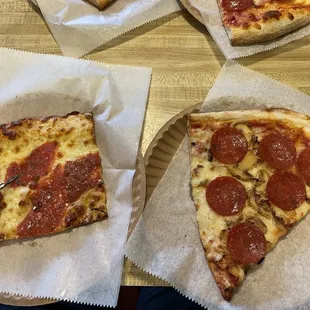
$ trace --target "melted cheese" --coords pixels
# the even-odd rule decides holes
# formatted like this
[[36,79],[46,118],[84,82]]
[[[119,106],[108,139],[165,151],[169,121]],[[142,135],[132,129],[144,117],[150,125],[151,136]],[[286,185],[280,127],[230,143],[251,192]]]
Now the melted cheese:
[[[33,150],[46,142],[51,142],[55,141],[59,144],[51,171],[59,164],[63,164],[67,161],[73,161],[90,153],[97,153],[98,149],[95,143],[93,123],[92,118],[81,114],[62,117],[53,118],[43,121],[36,119],[23,120],[19,125],[13,126],[9,129],[17,134],[16,138],[11,140],[0,131],[0,157],[1,161],[0,172],[0,181],[4,182],[7,170],[11,163],[15,162],[18,163],[22,162],[24,158],[28,157]],[[15,237],[18,224],[25,218],[32,207],[29,202],[23,206],[18,204],[26,198],[26,196],[29,191],[29,187],[19,187],[15,188],[7,187],[1,191],[4,197],[4,201],[7,205],[4,209],[0,209],[0,234],[1,238],[5,235],[6,240]],[[88,196],[91,194],[96,194],[98,198],[94,203],[102,209],[102,211],[106,211],[106,201],[105,192],[101,192],[97,193],[95,189],[90,191]],[[90,201],[90,197],[85,200],[85,196],[82,196],[77,203],[80,203],[87,207]],[[89,217],[89,214],[84,215]]]

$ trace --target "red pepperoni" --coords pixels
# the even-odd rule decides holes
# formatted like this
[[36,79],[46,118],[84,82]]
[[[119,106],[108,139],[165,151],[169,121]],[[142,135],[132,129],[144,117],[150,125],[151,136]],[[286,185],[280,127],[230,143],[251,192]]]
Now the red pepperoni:
[[275,133],[264,137],[261,142],[259,148],[259,156],[271,166],[274,168],[282,170],[286,169],[290,167],[295,164],[296,158],[296,149],[293,142],[290,138],[279,133]]
[[301,204],[305,201],[306,197],[306,188],[303,179],[299,176],[291,172],[277,172],[272,175],[268,181],[267,186],[267,194],[268,198],[273,204],[282,209],[286,211],[295,209],[301,206]]
[[67,162],[64,166],[58,165],[50,175],[40,181],[36,189],[30,196],[33,208],[18,227],[17,234],[22,237],[32,236],[36,236],[53,232],[58,227],[63,223],[66,210],[69,204],[77,200],[85,192],[92,188],[101,184],[101,171],[100,158],[98,153],[85,156],[75,161]]
[[230,216],[235,214],[241,211],[245,205],[247,198],[247,194],[245,189],[243,185],[238,181],[232,177],[219,177],[210,182],[206,190],[206,198],[209,205],[212,210],[219,214],[223,216]]
[[254,3],[253,4],[253,0],[222,0],[222,6],[225,10],[230,11],[243,11],[252,7]]
[[232,127],[228,126],[221,128],[214,132],[211,139],[211,149],[213,154],[216,159],[225,164],[234,164],[241,161],[247,153],[248,149],[248,144],[246,139],[244,135],[241,131],[237,129]]
[[21,163],[11,163],[7,170],[5,179],[8,180],[14,176],[18,174],[19,178],[15,182],[11,183],[11,187],[23,186],[27,186],[31,182],[37,182],[42,177],[48,174],[53,163],[55,158],[56,151],[58,146],[57,142],[46,142],[32,151],[29,156],[24,159]]
[[307,184],[310,184],[310,147],[307,148],[301,152],[297,161],[297,169],[299,173],[305,180]]
[[235,260],[242,264],[253,264],[258,262],[265,256],[266,252],[267,245],[265,237],[262,231],[254,224],[250,222],[244,222],[236,225],[231,228],[228,233],[227,238],[227,245],[230,252]]

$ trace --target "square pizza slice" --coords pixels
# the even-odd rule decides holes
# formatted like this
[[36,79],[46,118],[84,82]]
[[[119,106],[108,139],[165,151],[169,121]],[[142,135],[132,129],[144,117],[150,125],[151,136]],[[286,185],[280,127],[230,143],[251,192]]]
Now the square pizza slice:
[[34,237],[63,231],[69,228],[87,224],[107,218],[106,193],[102,177],[101,161],[98,148],[95,141],[94,124],[92,115],[74,112],[62,117],[53,116],[42,119],[28,118],[6,124],[0,126],[0,181],[5,182],[15,180],[0,191],[0,239],[17,239],[27,237]]

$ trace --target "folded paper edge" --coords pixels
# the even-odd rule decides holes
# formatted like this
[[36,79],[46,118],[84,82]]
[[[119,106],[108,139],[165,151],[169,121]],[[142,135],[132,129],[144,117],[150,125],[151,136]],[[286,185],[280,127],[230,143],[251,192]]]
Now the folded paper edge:
[[201,306],[205,309],[210,310],[217,310],[221,308],[215,307],[214,306],[210,304],[211,305],[208,304],[207,306],[197,299],[190,297],[187,296],[186,292],[185,292],[175,284],[171,281],[165,277],[161,276],[154,272],[149,271],[145,269],[142,267],[137,263],[126,253],[125,252],[125,257],[137,267],[149,275],[157,278],[160,280],[164,281],[171,285],[174,289],[184,297],[193,302]]
[[[125,30],[116,36],[107,40],[106,40],[101,43],[96,47],[78,57],[80,58],[88,55],[92,53],[103,45],[125,34],[138,28],[153,22],[163,17],[172,15],[182,10],[181,6],[179,9],[175,9],[175,10],[167,14],[165,13],[161,14],[155,18],[152,19],[148,21],[143,22],[139,24],[132,28]],[[155,10],[155,7],[154,7],[150,9],[150,11]],[[179,16],[176,16],[171,19],[173,20],[175,19]]]
[[25,295],[11,292],[7,291],[0,291],[0,295],[1,294],[9,295],[13,297],[24,298],[28,298],[29,300],[34,299],[39,299],[49,301],[49,303],[54,303],[63,301],[77,304],[93,306],[98,306],[103,307],[114,308],[118,305],[104,304],[92,303],[82,302],[81,302],[77,300],[65,298],[58,298],[47,296],[42,295],[38,296],[34,295]]
[[[213,86],[217,83],[217,80],[219,77],[223,72],[223,71],[232,66],[238,66],[245,70],[255,74],[257,74],[261,77],[266,78],[272,81],[278,85],[283,87],[284,86],[296,92],[298,92],[302,95],[310,99],[310,95],[309,95],[294,87],[285,83],[275,79],[265,74],[250,68],[249,68],[242,64],[238,62],[234,59],[229,59],[227,60],[226,60],[223,66],[219,72],[219,73],[212,86],[209,90],[208,93],[212,90]],[[207,96],[204,101],[205,102],[208,98],[208,94]]]
[[0,47],[0,52],[1,50],[12,51],[17,52],[23,54],[27,54],[41,56],[64,59],[73,60],[77,61],[78,62],[88,62],[101,65],[104,65],[108,67],[132,68],[135,69],[144,69],[148,71],[152,74],[152,69],[151,67],[143,66],[138,66],[119,64],[115,64],[107,63],[99,61],[86,59],[81,59],[63,55],[48,54],[35,52],[29,51],[21,50],[14,48]]
[[[173,14],[182,10],[182,8],[179,3],[179,0],[175,0],[178,4],[178,8],[168,13],[164,13],[150,20],[142,22],[132,28],[126,29],[122,32],[118,34],[114,37],[103,41],[89,51],[82,54],[77,54],[77,58],[81,58],[91,54],[92,53],[103,45],[127,33],[140,27],[148,24],[165,16],[168,16]],[[158,3],[148,10],[148,12],[153,11],[158,8],[155,7],[165,1],[161,0],[163,1]],[[59,47],[64,55],[65,56],[64,52],[62,48],[58,43],[56,38],[53,34],[53,36]],[[179,17],[177,16],[172,19]],[[50,28],[49,28],[51,32],[52,32]],[[40,8],[39,4],[38,7]]]

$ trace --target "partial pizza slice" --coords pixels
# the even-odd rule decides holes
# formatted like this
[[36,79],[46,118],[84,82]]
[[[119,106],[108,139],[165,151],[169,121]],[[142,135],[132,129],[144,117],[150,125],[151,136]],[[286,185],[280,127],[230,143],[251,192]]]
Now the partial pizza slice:
[[261,43],[269,41],[278,38],[302,27],[310,23],[310,0],[289,0],[285,1],[277,0],[217,0],[222,18],[223,23],[232,45],[241,45]]
[[100,9],[104,9],[105,8],[111,3],[114,1],[117,1],[115,0],[86,0],[88,1]]
[[307,116],[287,110],[269,109],[271,110],[261,110],[192,114],[188,116],[188,129],[190,141],[191,167],[191,183],[192,195],[197,211],[197,219],[201,241],[205,252],[206,259],[224,299],[231,300],[234,289],[244,280],[246,274],[251,267],[262,262],[265,256],[290,229],[293,225],[301,220],[310,210],[310,120]]
[[91,114],[81,114],[77,112],[61,117],[50,117],[42,119],[25,119],[0,126],[0,158],[1,162],[0,173],[0,180],[4,182],[17,176],[16,180],[0,191],[0,239],[17,239],[27,237],[33,237],[63,231],[69,228],[87,224],[107,218],[106,193],[102,177],[101,161],[95,139],[93,118]]

